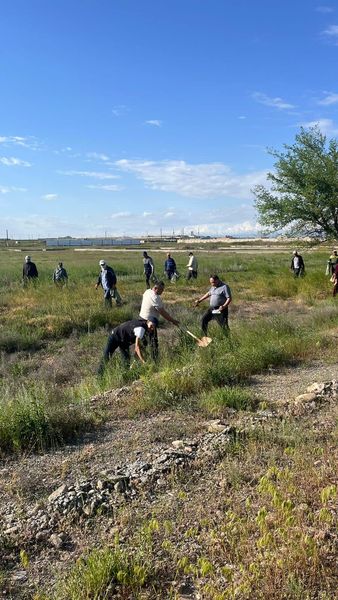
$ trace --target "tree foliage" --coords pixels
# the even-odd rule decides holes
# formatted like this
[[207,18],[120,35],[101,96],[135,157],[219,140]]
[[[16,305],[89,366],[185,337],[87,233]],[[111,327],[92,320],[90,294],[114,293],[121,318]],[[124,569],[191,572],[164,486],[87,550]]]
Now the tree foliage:
[[327,140],[317,127],[306,130],[301,128],[300,133],[296,136],[294,145],[284,145],[285,152],[270,150],[270,154],[276,159],[274,172],[269,172],[267,178],[271,183],[270,187],[256,186],[253,190],[256,199],[255,205],[259,215],[259,222],[271,231],[284,230],[289,236],[315,236],[325,239],[333,238],[338,240],[338,144],[336,139]]

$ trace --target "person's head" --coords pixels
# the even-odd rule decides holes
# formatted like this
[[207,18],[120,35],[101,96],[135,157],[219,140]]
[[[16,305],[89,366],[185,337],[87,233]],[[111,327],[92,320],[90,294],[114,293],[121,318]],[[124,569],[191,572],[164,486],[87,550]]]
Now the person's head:
[[147,325],[148,331],[153,332],[158,326],[158,319],[155,317],[149,317],[147,321]]
[[299,255],[298,254],[298,253],[295,249],[293,252],[294,257],[295,256]]
[[156,282],[152,289],[156,293],[154,294],[160,295],[163,293],[165,286],[164,282],[163,281],[160,281]]
[[106,269],[106,265],[107,266],[105,261],[103,259],[99,261],[99,264],[102,270]]
[[171,257],[170,253],[167,253],[167,257],[168,259],[171,258]]
[[189,252],[189,256],[193,256],[193,252]]
[[143,253],[143,257],[145,258],[149,258],[148,257],[147,251],[144,251]]
[[212,287],[218,287],[220,283],[220,279],[219,279],[218,275],[214,274],[210,276],[210,280],[209,280]]
[[31,257],[28,255],[26,256],[25,257],[25,262],[27,263],[31,261]]
[[334,250],[333,253],[334,256],[337,256],[337,250]]
[[59,268],[62,268],[63,267],[63,263],[61,262],[59,262],[58,265]]

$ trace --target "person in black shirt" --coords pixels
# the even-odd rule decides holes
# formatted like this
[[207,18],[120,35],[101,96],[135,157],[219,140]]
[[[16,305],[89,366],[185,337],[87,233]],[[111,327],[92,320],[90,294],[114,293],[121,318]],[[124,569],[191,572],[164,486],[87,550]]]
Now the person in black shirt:
[[125,362],[128,364],[130,360],[130,346],[135,344],[135,355],[137,356],[141,363],[146,363],[141,353],[140,342],[146,334],[153,333],[158,323],[157,319],[151,317],[147,320],[143,319],[133,319],[125,322],[113,329],[112,333],[110,335],[98,370],[98,374],[102,374],[107,363],[116,350],[119,349]]
[[31,261],[31,257],[26,255],[25,260],[25,261],[23,265],[23,285],[25,286],[29,282],[34,281],[38,279],[38,271],[36,265]]

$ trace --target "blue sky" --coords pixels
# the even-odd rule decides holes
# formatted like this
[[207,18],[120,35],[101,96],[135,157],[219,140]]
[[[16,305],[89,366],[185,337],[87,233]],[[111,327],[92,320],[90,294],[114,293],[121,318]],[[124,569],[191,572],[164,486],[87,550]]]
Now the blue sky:
[[316,124],[331,138],[338,134],[338,2],[314,2],[307,0],[86,0],[2,0],[0,7],[0,209],[0,237],[4,237],[8,228],[10,237],[133,235],[191,232],[213,235],[251,235],[259,232],[251,188],[256,184],[266,182],[266,173],[274,164],[266,149],[292,142],[300,127]]

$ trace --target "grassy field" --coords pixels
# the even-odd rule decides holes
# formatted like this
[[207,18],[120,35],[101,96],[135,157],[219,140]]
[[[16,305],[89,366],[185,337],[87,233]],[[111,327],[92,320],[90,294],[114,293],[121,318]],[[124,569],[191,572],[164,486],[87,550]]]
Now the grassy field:
[[[0,377],[2,404],[0,419],[0,448],[4,451],[35,445],[41,448],[67,441],[96,421],[96,416],[87,417],[86,402],[89,396],[140,377],[146,380],[144,395],[130,411],[156,410],[191,397],[203,410],[220,414],[222,405],[228,401],[216,392],[219,386],[243,384],[249,375],[269,367],[317,356],[333,343],[327,335],[333,323],[337,323],[338,308],[331,296],[331,288],[325,273],[326,254],[308,250],[305,257],[307,276],[297,281],[289,272],[289,255],[284,253],[260,255],[197,251],[199,262],[198,281],[188,282],[184,279],[187,251],[174,253],[181,276],[175,284],[167,284],[163,297],[169,311],[196,334],[200,334],[200,318],[207,303],[197,309],[192,308],[193,300],[208,289],[208,278],[211,273],[218,273],[230,286],[234,295],[230,311],[231,338],[225,338],[213,323],[210,327],[215,342],[205,351],[196,349],[195,343],[167,322],[163,323],[161,333],[161,358],[158,365],[136,365],[132,371],[124,371],[117,356],[111,363],[103,379],[96,378],[96,370],[109,330],[115,325],[138,315],[144,286],[141,251],[102,252],[98,251],[81,252],[66,250],[54,252],[41,251],[32,257],[39,269],[39,283],[23,290],[20,279],[23,253],[2,251],[0,274],[0,348],[1,352]],[[118,288],[125,303],[121,308],[104,309],[101,290],[94,290],[99,269],[98,263],[103,254],[118,274]],[[61,258],[69,273],[69,285],[59,290],[52,284],[52,271]],[[155,251],[153,255],[157,273],[161,275],[166,252]]]
[[[209,332],[214,342],[203,350],[181,331],[163,320],[160,329],[160,358],[157,365],[148,360],[144,366],[134,362],[132,370],[124,368],[117,354],[110,362],[103,377],[97,377],[96,372],[110,328],[138,314],[145,285],[142,270],[142,251],[36,251],[31,255],[40,272],[37,286],[21,287],[21,271],[25,251],[0,250],[0,381],[1,399],[0,422],[0,454],[5,461],[36,452],[40,454],[79,441],[86,432],[100,429],[109,417],[104,409],[90,406],[90,397],[140,379],[142,387],[119,406],[118,415],[120,419],[142,419],[169,410],[203,419],[227,417],[229,408],[244,417],[266,407],[249,383],[252,376],[286,366],[296,367],[314,360],[336,364],[338,305],[325,272],[328,251],[305,248],[302,252],[306,267],[306,277],[295,280],[289,270],[290,252],[224,252],[211,248],[195,249],[199,264],[198,281],[187,282],[184,276],[188,257],[187,249],[173,253],[182,277],[174,284],[168,283],[162,296],[167,310],[197,335],[201,335],[200,320],[208,302],[193,309],[193,300],[208,290],[210,274],[216,273],[230,285],[234,299],[230,307],[230,335],[226,335],[212,322]],[[268,431],[263,426],[219,453],[217,463],[208,466],[202,483],[197,476],[173,479],[170,503],[159,500],[148,506],[143,498],[138,510],[125,508],[117,516],[114,536],[89,548],[57,579],[53,592],[37,591],[23,598],[73,600],[110,598],[141,599],[180,598],[173,582],[182,579],[194,583],[203,600],[254,599],[334,600],[333,566],[330,557],[333,526],[333,504],[337,497],[332,460],[336,428],[332,422],[324,433],[317,430],[311,421],[285,419]],[[102,289],[94,290],[102,256],[116,270],[123,307],[104,308]],[[61,290],[52,284],[52,272],[60,259],[69,273],[69,285]],[[162,275],[165,251],[151,250],[158,276]]]

